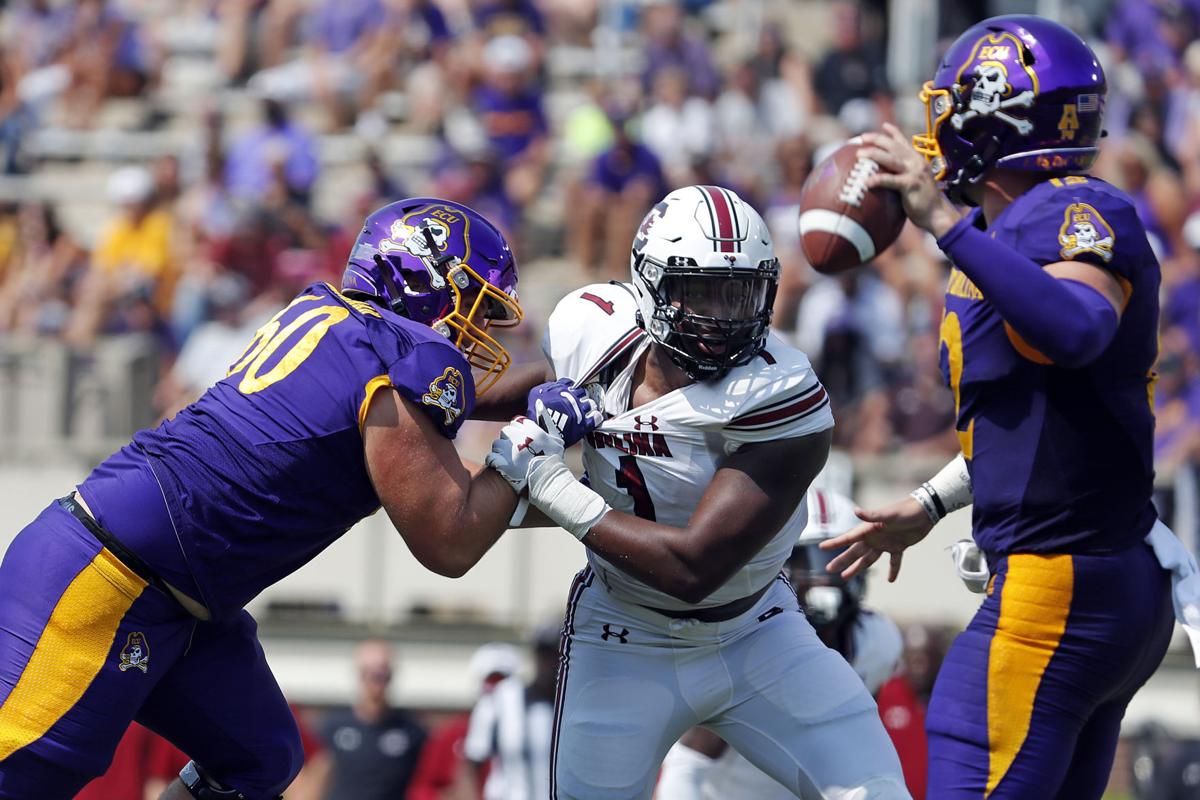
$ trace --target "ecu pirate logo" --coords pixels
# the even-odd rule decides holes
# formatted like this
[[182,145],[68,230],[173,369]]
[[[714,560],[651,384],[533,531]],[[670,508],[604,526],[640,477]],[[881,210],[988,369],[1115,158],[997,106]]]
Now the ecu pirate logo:
[[150,655],[148,643],[143,632],[132,632],[128,634],[126,643],[120,653],[119,671],[124,672],[134,668],[139,669],[144,673],[148,673],[148,664]]
[[445,425],[450,425],[462,412],[460,401],[464,385],[463,375],[455,367],[447,367],[441,375],[430,383],[428,392],[423,395],[421,400],[423,404],[436,407],[445,413]]
[[1060,228],[1059,241],[1062,246],[1060,253],[1063,258],[1070,259],[1084,253],[1091,253],[1097,255],[1105,262],[1112,260],[1115,235],[1111,227],[1093,207],[1085,203],[1075,203],[1068,206],[1064,213],[1064,222]]
[[[968,59],[958,71],[959,86],[970,87],[965,109],[960,109],[949,118],[955,130],[962,130],[966,123],[978,117],[992,117],[1012,126],[1021,136],[1030,135],[1034,126],[1030,120],[1010,114],[1010,109],[1030,109],[1038,92],[1038,78],[1032,67],[1025,64],[1022,58],[1022,45],[1012,33],[1003,32],[998,35],[989,33],[976,42]],[[1020,77],[1020,82],[1030,86],[1019,91],[1013,82]]]

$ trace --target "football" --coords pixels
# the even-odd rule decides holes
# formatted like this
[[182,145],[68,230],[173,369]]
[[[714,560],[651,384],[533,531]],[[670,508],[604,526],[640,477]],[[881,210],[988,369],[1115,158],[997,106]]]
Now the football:
[[827,274],[835,274],[867,263],[897,240],[906,219],[900,196],[896,191],[885,189],[868,189],[865,181],[879,169],[877,162],[856,155],[862,144],[855,138],[841,146],[814,168],[802,190],[799,221],[802,247],[806,258],[817,271]]

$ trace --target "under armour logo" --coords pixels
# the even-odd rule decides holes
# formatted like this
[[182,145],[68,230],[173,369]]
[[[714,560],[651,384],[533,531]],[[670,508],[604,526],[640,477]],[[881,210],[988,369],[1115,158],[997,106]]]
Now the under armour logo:
[[527,437],[524,442],[518,444],[516,448],[517,452],[522,451],[532,446],[534,441],[531,437]]
[[650,415],[648,420],[643,420],[642,415],[636,415],[634,418],[635,429],[640,431],[644,426],[650,428],[651,431],[658,431],[657,417],[653,415]]
[[622,627],[619,631],[613,629],[612,625],[606,623],[601,627],[603,628],[602,639],[607,642],[610,638],[615,638],[622,644],[627,643],[630,629]]

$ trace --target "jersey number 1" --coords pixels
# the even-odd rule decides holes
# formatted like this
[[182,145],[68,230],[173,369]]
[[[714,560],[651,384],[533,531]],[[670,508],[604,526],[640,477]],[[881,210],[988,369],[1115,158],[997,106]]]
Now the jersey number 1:
[[655,508],[646,485],[645,479],[634,456],[626,455],[619,458],[620,468],[616,474],[616,485],[627,492],[634,501],[634,515],[647,520],[656,521]]

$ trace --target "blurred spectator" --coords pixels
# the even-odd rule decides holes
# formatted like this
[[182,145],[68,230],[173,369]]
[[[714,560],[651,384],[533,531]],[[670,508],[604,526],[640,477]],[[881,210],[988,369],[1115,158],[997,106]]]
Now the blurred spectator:
[[503,171],[506,197],[519,208],[525,208],[542,189],[542,175],[549,157],[547,140],[548,126],[542,103],[542,94],[530,75],[533,53],[523,38],[513,35],[502,35],[488,42],[482,55],[485,68],[484,81],[472,95],[472,106],[483,126],[492,150]]
[[880,715],[897,751],[904,774],[907,787],[915,800],[925,800],[927,780],[927,742],[924,728],[925,714],[933,683],[949,644],[939,630],[920,625],[912,625],[904,630],[904,647],[900,671],[881,687],[877,700]]
[[74,800],[157,800],[162,792],[189,760],[186,755],[156,734],[135,722],[130,724],[118,745],[110,765],[105,774],[93,780],[76,796]]
[[534,678],[527,686],[518,675],[498,682],[492,692],[483,696],[472,711],[463,751],[480,775],[485,764],[491,764],[483,791],[484,800],[537,800],[550,796],[550,757],[553,727],[555,681],[557,673],[560,625],[548,625],[536,629],[532,640],[535,668]]
[[688,75],[680,68],[672,66],[661,69],[655,75],[651,103],[641,118],[642,139],[662,164],[670,185],[677,186],[692,183],[691,167],[694,161],[707,157],[713,152],[714,144],[713,112],[710,103],[701,96],[688,96]]
[[279,9],[269,8],[267,24],[272,28],[271,61],[285,48],[297,25],[303,29],[304,50],[295,60],[267,68],[253,76],[249,84],[251,88],[265,95],[289,102],[315,98],[324,105],[336,128],[351,123],[359,110],[371,107],[378,93],[387,81],[397,53],[394,39],[403,35],[403,26],[389,27],[385,0],[316,0],[303,12],[298,4],[282,3]]
[[[845,0],[841,0],[831,6],[833,29],[832,47],[821,60],[814,73],[814,87],[826,110],[833,115],[839,115],[846,104],[853,100],[871,100],[890,110],[891,101],[886,73],[884,50],[878,42],[864,40],[862,11],[856,3]],[[884,118],[891,116],[885,112]]]
[[506,35],[526,36],[531,34],[537,37],[543,36],[546,31],[544,18],[536,3],[531,0],[472,0],[472,16],[475,26],[491,37]]
[[100,105],[107,97],[127,97],[137,95],[157,80],[158,58],[137,24],[106,0],[76,0],[71,19],[72,36],[67,49],[67,60],[70,70],[70,82],[62,98],[66,124],[78,127],[93,125]]
[[321,728],[321,736],[332,757],[332,768],[326,800],[394,800],[404,797],[426,737],[425,731],[407,712],[391,707],[387,698],[387,691],[393,676],[392,645],[386,641],[368,640],[359,644],[354,657],[359,679],[358,697],[351,708],[330,713]]
[[776,297],[772,322],[774,328],[788,337],[793,336],[797,325],[801,298],[816,274],[807,263],[800,245],[799,226],[800,203],[803,184],[808,177],[812,157],[811,148],[806,138],[797,136],[781,140],[775,151],[777,183],[763,207],[763,216],[769,230],[781,268],[780,282]]
[[629,248],[640,222],[654,204],[667,193],[666,184],[659,161],[651,150],[630,135],[630,115],[622,109],[610,109],[610,119],[614,135],[613,145],[594,160],[584,182],[577,219],[578,227],[570,239],[576,247],[579,262],[594,280],[627,280],[629,273]]
[[278,99],[268,96],[261,103],[263,120],[261,125],[243,134],[230,146],[225,165],[225,183],[233,196],[253,202],[290,200],[304,205],[308,203],[311,190],[319,169],[316,139],[301,125],[291,120],[287,106]]
[[[422,751],[411,783],[405,800],[477,800],[482,796],[465,759],[463,749],[469,726],[470,713],[462,713],[451,718],[433,731]],[[501,681],[517,672],[521,663],[517,649],[506,643],[492,642],[483,645],[473,654],[468,667],[468,672],[479,687],[480,696],[486,695]]]
[[173,227],[171,215],[157,207],[153,176],[143,167],[123,167],[109,177],[107,189],[108,199],[121,210],[99,238],[89,270],[80,288],[79,303],[67,333],[75,342],[87,342],[100,332],[149,331],[169,341],[164,320],[170,308],[177,271],[173,248]]
[[684,77],[684,96],[696,96],[712,100],[715,96],[721,81],[705,41],[687,31],[682,9],[676,0],[646,0],[643,5],[642,27],[645,40],[643,51],[646,59],[643,74],[643,87],[648,93],[657,85],[660,74],[666,70],[675,70]]
[[86,252],[60,224],[54,205],[32,202],[21,206],[15,215],[5,214],[0,225],[0,248],[3,252],[0,270],[0,332],[55,336],[64,332],[69,321],[76,294],[88,265]]

